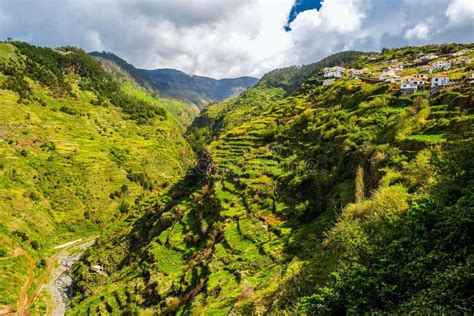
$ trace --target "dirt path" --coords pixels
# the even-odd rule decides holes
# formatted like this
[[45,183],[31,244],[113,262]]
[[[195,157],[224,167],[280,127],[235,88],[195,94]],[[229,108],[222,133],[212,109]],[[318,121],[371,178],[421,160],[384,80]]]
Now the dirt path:
[[26,315],[30,315],[27,313],[28,303],[28,291],[33,283],[34,277],[35,261],[32,256],[23,250],[18,247],[15,251],[15,257],[19,255],[25,255],[28,259],[30,263],[27,280],[24,283],[21,289],[17,306],[17,314],[21,316]]
[[[35,278],[35,266],[36,262],[32,256],[21,248],[16,248],[12,257],[23,255],[27,257],[30,263],[28,271],[28,276],[23,285],[20,291],[18,302],[15,310],[11,306],[7,306],[0,310],[0,315],[7,315],[15,313],[20,316],[26,316],[30,314],[27,311],[39,295],[43,289],[50,290],[53,301],[48,308],[48,315],[64,315],[70,293],[67,292],[72,284],[72,279],[69,274],[72,264],[79,259],[84,251],[93,244],[98,237],[92,237],[79,244],[82,239],[63,244],[55,247],[55,249],[62,249],[61,251],[53,255],[46,260],[46,268],[39,278],[38,285],[30,297],[27,295],[32,285]],[[79,253],[75,255],[68,254],[75,249],[80,249]],[[59,267],[54,266],[59,261]],[[49,279],[53,276],[52,280]]]

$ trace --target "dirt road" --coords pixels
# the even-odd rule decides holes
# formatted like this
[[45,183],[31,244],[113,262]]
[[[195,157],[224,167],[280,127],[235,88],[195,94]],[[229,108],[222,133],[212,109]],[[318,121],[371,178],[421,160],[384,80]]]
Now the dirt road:
[[[55,249],[62,249],[61,251],[53,255],[46,260],[46,269],[40,277],[38,285],[29,298],[28,293],[35,279],[35,261],[33,257],[23,249],[19,248],[15,249],[13,257],[23,255],[27,257],[30,263],[28,271],[28,275],[20,291],[18,300],[16,310],[9,305],[0,310],[0,315],[10,315],[14,313],[20,316],[26,316],[30,314],[26,311],[34,302],[42,290],[47,290],[51,292],[52,301],[48,308],[48,315],[52,315],[59,316],[64,314],[71,295],[72,279],[70,275],[70,271],[73,263],[79,260],[85,250],[89,247],[94,244],[97,237],[88,238],[88,239],[81,243],[82,240],[77,240],[55,247]],[[79,250],[73,255],[69,254],[74,250]],[[56,268],[56,262],[60,265]]]

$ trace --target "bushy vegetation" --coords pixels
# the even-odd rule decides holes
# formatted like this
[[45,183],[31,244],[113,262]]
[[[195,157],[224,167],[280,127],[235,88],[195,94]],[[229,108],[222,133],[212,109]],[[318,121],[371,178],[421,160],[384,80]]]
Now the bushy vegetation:
[[[473,87],[465,82],[429,93],[425,91],[407,96],[388,83],[345,77],[324,88],[317,78],[324,66],[345,65],[379,71],[394,58],[408,61],[428,52],[447,54],[473,45],[444,45],[383,50],[382,54],[342,53],[312,65],[279,70],[265,76],[260,84],[238,97],[206,108],[186,132],[186,142],[176,114],[162,109],[181,106],[174,103],[164,105],[130,80],[127,74],[72,47],[50,50],[18,43],[5,45],[8,54],[1,55],[2,109],[0,116],[9,128],[1,128],[0,187],[0,269],[0,304],[14,304],[20,287],[31,266],[27,253],[36,259],[35,271],[44,271],[53,246],[67,239],[89,236],[106,226],[110,227],[74,268],[76,292],[69,312],[74,315],[95,314],[356,314],[389,313],[397,314],[472,313],[473,263],[473,135],[474,128]],[[469,71],[466,66],[450,70],[449,75],[460,79]],[[192,170],[193,157],[189,143],[200,158]],[[409,67],[403,71],[417,72]]]
[[111,74],[107,73],[94,58],[79,49],[72,47],[66,47],[56,50],[34,46],[24,42],[15,42],[14,44],[23,56],[21,64],[3,66],[7,74],[11,73],[3,85],[4,88],[15,91],[20,95],[20,101],[26,99],[32,94],[28,82],[23,78],[28,77],[51,89],[55,96],[74,95],[71,85],[66,79],[66,74],[74,74],[80,76],[79,86],[83,91],[93,91],[97,99],[90,100],[92,104],[100,106],[110,103],[122,109],[130,118],[140,123],[145,123],[157,117],[166,118],[166,111],[161,107],[126,93],[121,90],[119,82],[114,79]]
[[[295,67],[270,73],[260,83],[237,98],[207,107],[188,130],[187,139],[201,158],[194,170],[157,200],[129,229],[99,243],[77,267],[75,273],[79,290],[73,302],[72,314],[97,313],[112,306],[111,311],[189,314],[335,314],[406,313],[427,314],[441,311],[447,313],[468,313],[472,307],[472,179],[473,129],[472,86],[465,84],[442,89],[430,96],[426,92],[403,97],[391,84],[344,78],[325,88],[316,79],[322,67],[340,64],[381,70],[392,58],[414,59],[421,53],[458,51],[467,45],[395,49],[369,55],[351,52],[338,55],[309,67]],[[89,269],[94,263],[105,266],[108,278],[100,278]],[[466,72],[466,68],[457,68],[450,75],[460,76]]]
[[[0,310],[7,306],[16,311],[20,292],[30,274],[34,274],[33,284],[28,289],[28,299],[39,288],[43,289],[29,309],[30,314],[46,314],[46,308],[51,304],[46,285],[55,261],[53,256],[64,249],[53,249],[58,245],[77,239],[87,240],[107,229],[116,229],[141,212],[140,205],[184,175],[194,159],[191,149],[181,134],[182,127],[164,108],[161,99],[155,99],[135,83],[119,81],[117,77],[104,71],[94,59],[78,49],[68,48],[56,50],[37,47],[24,43],[0,43],[0,214]],[[129,170],[140,170],[138,179],[127,177]],[[34,261],[33,269],[29,258]],[[121,89],[125,83],[128,89]]]

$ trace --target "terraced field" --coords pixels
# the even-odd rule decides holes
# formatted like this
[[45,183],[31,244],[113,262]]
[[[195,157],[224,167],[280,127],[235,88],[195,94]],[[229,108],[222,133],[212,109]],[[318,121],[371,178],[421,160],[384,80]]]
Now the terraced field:
[[[54,247],[64,241],[93,236],[113,223],[120,225],[136,203],[156,194],[184,174],[194,158],[192,151],[182,136],[183,125],[172,113],[140,123],[132,119],[120,108],[111,104],[99,106],[95,104],[99,92],[85,87],[91,80],[66,69],[57,72],[58,79],[52,76],[55,64],[63,55],[57,51],[26,46],[24,54],[13,44],[0,43],[0,267],[0,310],[4,308],[22,311],[24,305],[18,305],[19,295],[28,296],[39,287],[39,278],[46,272],[46,260],[55,253]],[[120,81],[126,88],[126,96],[148,101],[156,109],[171,105],[162,103],[162,99],[155,99],[131,81]],[[19,292],[29,274],[29,261],[23,256],[14,256],[16,248],[22,248],[36,263],[33,267],[34,278],[27,294]],[[54,85],[44,82],[57,82],[62,78],[72,93],[59,95]],[[30,311],[37,313],[44,311],[49,298],[42,295],[40,304]],[[7,86],[3,83],[23,79],[29,87],[22,91],[20,86]],[[84,58],[91,65],[83,67],[100,67],[84,53],[77,52],[77,58]],[[47,58],[35,60],[30,51],[36,49]],[[42,69],[42,76],[33,73],[34,69]],[[120,80],[112,77],[106,80]],[[24,68],[27,62],[30,68]]]

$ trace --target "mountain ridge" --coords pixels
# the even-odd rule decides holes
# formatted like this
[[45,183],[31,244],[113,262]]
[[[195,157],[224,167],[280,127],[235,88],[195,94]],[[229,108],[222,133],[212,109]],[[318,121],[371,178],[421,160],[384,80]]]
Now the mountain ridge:
[[137,68],[127,62],[115,54],[108,52],[96,52],[88,53],[93,56],[108,59],[116,63],[127,71],[142,85],[152,89],[156,89],[159,92],[172,97],[194,103],[202,109],[207,103],[217,102],[238,95],[246,89],[255,85],[259,81],[257,78],[246,76],[235,78],[230,78],[216,79],[204,76],[196,75],[191,75],[179,70],[170,68],[152,69],[143,69]]

